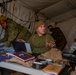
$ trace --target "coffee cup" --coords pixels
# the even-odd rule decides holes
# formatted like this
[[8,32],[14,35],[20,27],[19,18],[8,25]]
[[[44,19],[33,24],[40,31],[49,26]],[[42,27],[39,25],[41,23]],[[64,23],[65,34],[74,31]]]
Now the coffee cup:
[[52,60],[50,59],[46,59],[47,63],[47,64],[51,64],[52,62]]

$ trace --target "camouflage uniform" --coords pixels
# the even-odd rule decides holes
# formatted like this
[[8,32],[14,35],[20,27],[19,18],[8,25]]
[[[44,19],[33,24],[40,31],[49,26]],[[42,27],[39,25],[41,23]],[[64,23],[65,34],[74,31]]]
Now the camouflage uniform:
[[9,47],[11,44],[11,42],[17,39],[22,39],[26,41],[28,40],[31,35],[31,34],[27,29],[27,28],[22,26],[11,19],[8,18],[7,21],[8,21],[7,25],[5,29],[5,33],[4,38],[0,40],[0,44],[2,42],[6,42],[8,44],[5,46]]
[[55,39],[55,41],[57,48],[60,48],[58,49],[63,50],[66,45],[67,41],[63,33],[59,27],[54,27],[56,28],[48,29],[52,32],[51,36]]

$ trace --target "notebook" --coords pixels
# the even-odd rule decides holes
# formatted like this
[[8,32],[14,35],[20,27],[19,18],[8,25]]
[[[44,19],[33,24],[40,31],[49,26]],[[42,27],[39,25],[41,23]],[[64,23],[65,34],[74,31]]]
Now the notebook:
[[31,47],[29,43],[26,43],[14,41],[13,40],[12,45],[15,50],[15,52],[24,51],[25,52],[32,53]]
[[58,75],[63,68],[63,65],[55,64],[51,64],[47,65],[44,69],[43,67],[43,71],[44,71],[49,74],[56,75]]
[[18,51],[20,52],[16,52],[12,54],[10,53],[6,53],[9,55],[17,58],[21,60],[22,61],[27,61],[35,59],[36,58],[32,55],[23,51]]

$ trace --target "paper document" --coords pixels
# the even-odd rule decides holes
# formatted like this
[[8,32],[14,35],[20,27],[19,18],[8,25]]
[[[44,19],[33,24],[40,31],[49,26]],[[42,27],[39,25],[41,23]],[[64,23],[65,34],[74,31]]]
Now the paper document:
[[32,53],[31,47],[29,43],[25,43],[26,49],[28,53]]

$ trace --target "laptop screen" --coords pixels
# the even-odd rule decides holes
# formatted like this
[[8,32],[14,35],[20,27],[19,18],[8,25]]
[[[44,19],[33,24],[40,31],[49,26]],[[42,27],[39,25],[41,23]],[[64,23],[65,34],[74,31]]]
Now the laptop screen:
[[14,47],[15,52],[23,51],[26,52],[27,51],[26,48],[25,43],[21,42],[13,41],[12,43],[13,49]]
[[15,52],[23,51],[28,53],[32,53],[32,50],[30,44],[28,43],[21,42],[13,41],[12,43],[13,49],[14,47]]

